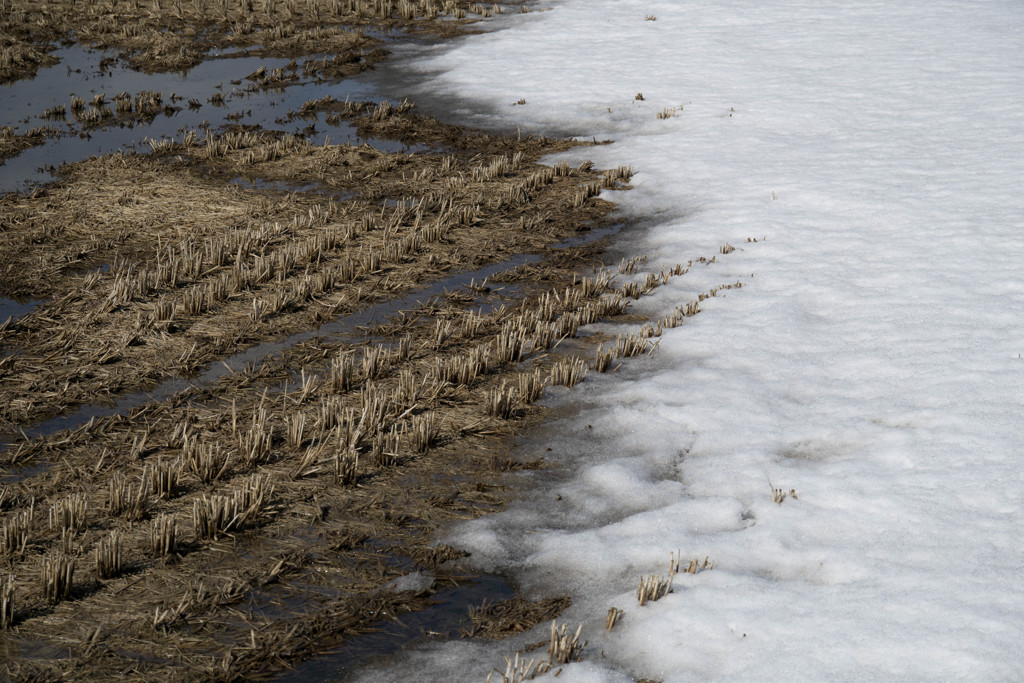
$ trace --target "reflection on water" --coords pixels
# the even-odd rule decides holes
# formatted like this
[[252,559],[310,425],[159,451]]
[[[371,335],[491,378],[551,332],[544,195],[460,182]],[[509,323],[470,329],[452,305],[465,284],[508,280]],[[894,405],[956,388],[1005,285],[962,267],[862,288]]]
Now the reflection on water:
[[439,591],[431,597],[433,605],[423,610],[406,613],[397,618],[382,622],[375,632],[346,638],[338,643],[337,649],[302,662],[291,669],[274,676],[275,681],[310,681],[343,680],[358,668],[378,660],[382,663],[408,645],[428,639],[447,639],[460,637],[460,630],[470,627],[469,610],[487,602],[493,603],[511,598],[516,594],[512,584],[502,576],[482,574],[462,582],[455,587]]
[[41,301],[35,300],[15,300],[0,297],[0,325],[3,325],[9,318],[16,319],[28,313],[41,303]]
[[[354,127],[344,123],[332,126],[313,116],[285,123],[285,114],[300,108],[305,101],[330,95],[339,100],[383,100],[374,85],[353,77],[338,82],[298,83],[282,89],[249,92],[246,77],[261,67],[285,69],[292,60],[244,56],[209,59],[184,73],[143,74],[119,65],[103,63],[105,53],[72,45],[55,52],[61,63],[39,70],[35,78],[0,86],[0,126],[11,126],[17,133],[43,126],[59,131],[59,137],[48,139],[44,145],[30,148],[0,165],[0,193],[19,190],[53,179],[51,171],[62,163],[70,163],[96,155],[132,149],[148,153],[147,139],[180,137],[184,131],[209,126],[213,128],[232,122],[291,133],[312,132],[308,139],[315,144],[367,143],[387,152],[424,150],[393,141],[361,140]],[[83,130],[71,111],[72,96],[85,100],[87,110],[95,97],[102,96],[111,108],[114,96],[124,91],[132,95],[144,91],[161,93],[163,105],[171,105],[149,120],[117,123],[106,129]],[[44,120],[45,110],[63,104],[65,115]],[[223,96],[223,104],[210,104],[215,95]]]

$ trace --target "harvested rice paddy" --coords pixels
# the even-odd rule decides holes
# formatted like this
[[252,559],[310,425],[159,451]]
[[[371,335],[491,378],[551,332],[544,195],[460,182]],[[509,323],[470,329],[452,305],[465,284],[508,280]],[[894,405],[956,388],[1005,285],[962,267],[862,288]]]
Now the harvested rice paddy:
[[[603,241],[617,229],[601,191],[627,188],[631,170],[540,164],[542,156],[582,144],[574,141],[483,133],[418,115],[414,103],[353,97],[344,80],[387,57],[385,34],[452,36],[502,8],[458,2],[252,0],[27,2],[0,1],[0,78],[30,93],[33,74],[64,67],[73,49],[89,56],[104,88],[86,92],[82,76],[62,104],[5,121],[0,146],[12,184],[0,200],[0,669],[10,678],[254,678],[288,670],[341,672],[416,637],[502,637],[557,616],[567,600],[529,602],[497,577],[481,577],[459,567],[460,551],[434,542],[433,532],[444,524],[496,511],[515,494],[514,471],[546,466],[512,457],[513,437],[544,417],[537,401],[653,348],[659,330],[698,312],[697,304],[630,337],[577,339],[581,325],[628,315],[628,302],[685,273],[690,263],[640,281],[631,277],[635,260],[607,270],[600,259]],[[161,77],[213,64],[239,73],[232,90],[181,77],[181,94],[142,89],[107,92],[117,74]],[[48,151],[48,183],[18,161],[34,147]],[[61,141],[103,138],[103,146],[60,150]]]

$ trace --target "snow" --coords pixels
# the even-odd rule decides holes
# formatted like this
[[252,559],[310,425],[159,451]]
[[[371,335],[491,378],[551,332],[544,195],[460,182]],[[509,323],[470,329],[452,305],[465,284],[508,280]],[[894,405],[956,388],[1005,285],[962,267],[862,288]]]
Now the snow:
[[[647,253],[650,273],[700,256],[717,257],[635,304],[634,311],[657,318],[722,283],[744,284],[701,302],[702,313],[665,333],[656,353],[627,361],[616,374],[591,376],[572,392],[548,392],[560,416],[530,443],[524,457],[544,457],[556,467],[534,477],[527,499],[499,514],[452,527],[443,541],[469,550],[480,569],[510,574],[532,595],[571,595],[574,605],[561,616],[589,640],[582,662],[564,668],[558,681],[665,680],[1018,680],[1024,663],[1023,543],[1024,337],[1024,5],[1010,1],[932,0],[756,3],[739,0],[558,0],[549,11],[502,17],[493,32],[471,37],[402,65],[425,74],[419,94],[446,97],[455,113],[491,126],[614,139],[614,144],[575,151],[569,159],[592,158],[599,167],[634,166],[634,190],[609,195],[636,227],[616,245],[623,255]],[[368,679],[481,680],[522,645],[544,638],[546,624],[521,637],[490,644],[432,644],[407,653],[397,668],[366,673]],[[714,569],[676,576],[673,593],[640,608],[633,592],[641,576],[666,573],[672,551],[686,560],[710,557]],[[606,633],[604,617],[612,605],[626,611],[621,624]],[[768,483],[794,495],[773,503]],[[726,241],[738,250],[718,254]]]

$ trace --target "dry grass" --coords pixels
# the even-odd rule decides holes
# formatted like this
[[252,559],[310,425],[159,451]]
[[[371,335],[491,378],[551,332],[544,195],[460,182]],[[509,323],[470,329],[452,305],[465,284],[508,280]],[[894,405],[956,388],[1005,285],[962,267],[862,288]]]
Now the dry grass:
[[[444,153],[389,154],[368,147],[321,145],[261,131],[183,131],[176,140],[154,143],[151,154],[114,154],[71,165],[45,193],[0,198],[7,228],[0,236],[0,295],[47,299],[33,314],[0,325],[0,343],[16,352],[0,365],[0,427],[9,432],[103,396],[116,396],[203,369],[253,345],[344,318],[451,275],[529,252],[545,255],[543,263],[504,275],[520,292],[505,291],[493,279],[428,299],[383,323],[286,345],[211,382],[197,378],[178,394],[55,434],[18,440],[1,455],[8,464],[28,465],[22,482],[0,490],[0,553],[11,575],[0,588],[0,625],[60,654],[16,665],[40,678],[102,678],[128,671],[143,677],[245,678],[280,671],[402,612],[426,607],[434,587],[417,596],[383,596],[379,590],[411,563],[452,586],[466,579],[452,552],[428,546],[438,526],[496,510],[510,497],[508,471],[544,465],[508,459],[513,436],[545,414],[537,403],[548,384],[571,387],[585,380],[591,343],[576,338],[580,327],[623,314],[629,302],[685,271],[639,274],[643,258],[625,266],[636,285],[625,293],[606,269],[583,279],[576,272],[599,263],[597,246],[551,253],[546,245],[580,234],[612,208],[596,195],[629,181],[631,168],[597,171],[591,164],[540,166],[538,158],[576,144],[532,137],[505,138],[440,124],[403,105],[320,100],[309,101],[298,113],[354,118],[361,131],[444,148]],[[430,15],[480,17],[496,9],[459,2],[258,2],[245,14],[242,2],[129,2],[17,2],[3,21],[49,20],[31,31],[54,40],[75,21],[86,39],[111,46],[144,68],[171,68],[201,57],[202,50],[173,28],[205,24],[212,45],[265,46],[265,55],[299,53],[314,40],[337,49],[338,57],[291,69],[256,71],[244,87],[261,88],[368,66],[383,55],[367,52],[360,64],[344,64],[345,50],[370,48],[372,40],[346,33],[341,25],[401,25]],[[171,98],[128,93],[108,100],[72,100],[63,120],[109,122],[151,114]],[[557,602],[501,611],[481,606],[479,618],[506,632],[557,616]],[[580,632],[553,625],[547,661],[525,667],[534,672],[580,657]],[[318,193],[255,192],[227,182],[241,174],[318,185]],[[650,349],[655,326],[611,341],[622,359]],[[86,557],[96,566],[75,584],[75,560]]]
[[502,683],[517,683],[535,678],[555,670],[554,676],[559,676],[558,666],[582,660],[582,652],[586,645],[586,641],[580,642],[582,624],[574,632],[570,632],[566,623],[559,628],[553,619],[551,626],[546,660],[531,659],[527,661],[521,652],[517,652],[513,658],[506,658],[506,666],[504,671],[494,669],[485,680],[489,683],[496,672],[500,675]]
[[471,626],[462,632],[465,637],[481,637],[495,639],[526,631],[541,623],[554,619],[572,603],[568,597],[530,601],[518,596],[511,599],[493,603],[485,602],[478,607],[470,608],[469,615]]
[[[307,59],[301,66],[304,73],[336,78],[357,72],[384,56],[375,54],[378,41],[355,28],[368,25],[397,28],[445,36],[464,32],[463,20],[485,18],[494,12],[461,0],[415,2],[384,0],[291,0],[287,3],[253,2],[246,0],[198,0],[189,3],[160,0],[105,1],[68,3],[60,0],[5,0],[0,21],[0,82],[32,75],[39,67],[54,63],[50,45],[72,37],[93,47],[113,49],[134,68],[152,71],[184,70],[201,62],[211,48],[250,50],[258,54],[302,58],[312,53],[331,53],[333,58]],[[201,40],[197,40],[196,29],[202,27]]]
[[14,591],[15,583],[13,575],[8,575],[0,587],[0,630],[6,630],[12,626],[14,619]]
[[52,605],[62,602],[70,596],[73,583],[75,560],[63,552],[58,551],[43,558],[40,580],[42,593],[46,601]]
[[[13,594],[23,615],[56,600],[78,616],[125,608],[113,597],[129,557],[139,595],[151,596],[127,612],[153,635],[129,643],[127,631],[104,634],[126,652],[168,653],[175,634],[199,614],[222,614],[242,600],[257,573],[273,584],[284,574],[301,583],[315,576],[281,550],[299,545],[327,555],[359,579],[348,589],[367,592],[395,577],[358,561],[360,537],[412,549],[439,522],[490,511],[504,499],[491,482],[508,471],[542,464],[494,463],[507,458],[505,439],[540,410],[533,405],[548,382],[571,385],[585,379],[586,363],[575,356],[560,356],[527,339],[522,331],[573,319],[572,327],[623,310],[623,300],[608,296],[615,286],[608,275],[572,280],[486,313],[473,306],[474,297],[441,296],[367,333],[392,335],[393,342],[354,345],[323,340],[306,342],[225,377],[213,385],[133,412],[125,418],[96,420],[73,433],[48,437],[21,451],[20,460],[37,458],[52,447],[64,453],[51,474],[28,480],[26,492],[43,485],[64,492],[49,499],[50,532],[39,540],[39,549],[68,558],[89,550],[107,587],[75,591],[56,565],[48,569],[47,594],[16,580]],[[317,641],[286,637],[293,622],[282,618],[264,626],[268,640],[253,651],[249,631],[218,625],[218,637],[248,649],[238,671],[266,670],[270,648]],[[162,588],[214,566],[243,582],[224,584],[223,593]],[[579,655],[579,633],[556,628],[550,658],[529,665],[532,673]],[[213,671],[223,653],[213,657],[190,650],[170,657],[196,671]],[[508,611],[504,630],[537,623],[543,610],[538,606]],[[622,348],[648,346],[652,328],[621,336]],[[30,617],[20,626],[44,640],[55,636],[48,625]],[[502,621],[501,612],[481,606],[479,631]],[[147,521],[97,537],[94,532],[113,521],[122,524],[147,515]],[[25,544],[12,525],[9,557],[20,567],[18,548]],[[299,541],[310,523],[322,531],[319,542]],[[220,547],[247,549],[225,565]],[[353,621],[353,628],[365,628],[377,618],[371,611]],[[497,339],[525,338],[513,355]],[[478,484],[454,488],[449,471]],[[86,492],[73,490],[85,471],[92,472]],[[441,570],[436,560],[423,557],[432,572]],[[288,662],[315,655],[294,651]],[[478,286],[475,296],[494,296]],[[351,540],[335,543],[338,533]],[[144,493],[146,504],[133,504]]]

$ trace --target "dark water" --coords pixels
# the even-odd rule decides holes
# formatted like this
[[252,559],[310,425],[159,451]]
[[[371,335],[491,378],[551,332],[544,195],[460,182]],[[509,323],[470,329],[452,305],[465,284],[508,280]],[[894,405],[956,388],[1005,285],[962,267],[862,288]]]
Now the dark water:
[[[16,319],[30,312],[42,302],[38,300],[24,299],[8,299],[0,297],[0,326],[9,318]],[[2,347],[0,347],[0,353],[2,353]]]
[[515,595],[514,587],[503,577],[491,575],[478,575],[454,588],[438,592],[433,597],[434,604],[426,609],[401,615],[392,620],[381,623],[377,632],[347,639],[341,643],[335,651],[301,663],[291,670],[274,678],[281,681],[308,681],[343,680],[359,668],[386,664],[388,658],[409,644],[425,639],[448,639],[460,637],[459,631],[469,626],[468,612],[471,607],[477,607],[485,601],[494,602],[509,599]]
[[[233,122],[297,134],[316,128],[307,138],[317,144],[368,143],[384,151],[416,151],[396,141],[360,138],[354,127],[346,124],[328,125],[320,117],[300,118],[285,123],[287,112],[296,111],[308,100],[331,96],[341,101],[384,100],[376,86],[358,78],[319,83],[299,83],[279,89],[248,92],[245,77],[264,66],[269,70],[286,67],[290,60],[247,56],[210,59],[183,73],[146,74],[118,65],[100,67],[105,53],[72,45],[55,52],[61,63],[41,70],[31,79],[0,86],[0,126],[9,125],[18,133],[46,125],[61,132],[61,137],[48,139],[44,145],[30,148],[0,165],[0,193],[24,189],[53,179],[52,168],[96,155],[131,149],[149,152],[148,139],[180,138],[184,131],[208,126],[214,129]],[[145,91],[161,93],[163,104],[181,108],[172,114],[158,113],[153,119],[86,131],[75,119],[70,108],[72,96],[81,97],[88,105],[96,95],[104,94],[108,107],[114,109],[113,97],[123,91],[133,95]],[[42,119],[45,109],[63,104],[67,112],[63,118]],[[216,93],[223,96],[225,104],[216,106],[209,101]],[[201,103],[197,109],[189,106],[190,99]],[[236,122],[226,117],[240,115]]]
[[[368,79],[348,79],[335,83],[304,83],[273,91],[245,92],[246,76],[259,68],[284,68],[289,60],[239,56],[223,53],[185,72],[174,74],[143,74],[117,65],[100,69],[104,53],[73,46],[58,50],[59,65],[40,70],[34,79],[0,87],[0,125],[10,125],[19,133],[41,125],[61,130],[62,135],[0,164],[0,193],[27,189],[53,179],[52,170],[60,164],[127,149],[149,150],[148,139],[180,137],[185,130],[209,126],[212,130],[232,121],[228,116],[240,114],[237,122],[293,133],[314,130],[309,139],[316,143],[368,143],[384,151],[417,151],[394,141],[361,139],[350,125],[329,126],[319,117],[283,121],[289,111],[298,110],[305,101],[330,95],[340,100],[382,100],[381,90]],[[204,385],[269,355],[278,354],[313,336],[329,340],[365,339],[359,328],[380,323],[398,312],[415,308],[424,300],[519,265],[538,262],[539,255],[520,255],[504,262],[470,272],[456,274],[408,294],[328,322],[319,328],[249,348],[191,377],[172,378],[151,391],[125,394],[111,403],[89,405],[33,426],[24,433],[36,437],[79,426],[94,418],[125,413],[150,401],[165,399],[193,385]],[[281,680],[307,681],[344,679],[358,668],[385,663],[386,658],[411,643],[426,638],[454,638],[467,625],[469,607],[513,597],[514,589],[505,578],[482,574],[435,595],[432,607],[381,623],[378,632],[335,642],[329,653],[310,660],[276,677]],[[84,132],[69,110],[72,94],[88,102],[101,93],[113,109],[113,97],[124,90],[133,95],[141,91],[161,92],[164,103],[182,108],[171,114],[159,113],[150,121]],[[250,188],[292,191],[314,191],[312,186],[241,177],[231,181]],[[0,299],[0,322],[23,315],[42,302]],[[45,470],[49,464],[37,462],[23,469],[6,468],[0,477],[6,484]],[[564,249],[616,233],[620,225],[559,244]],[[43,110],[63,103],[68,111],[63,119],[42,120]],[[217,93],[224,95],[224,106],[215,106],[208,101]],[[15,439],[15,435],[0,436],[0,450]],[[436,105],[436,113],[451,112],[450,102]],[[377,73],[396,80],[401,72]],[[200,107],[190,109],[188,99],[198,100]]]

